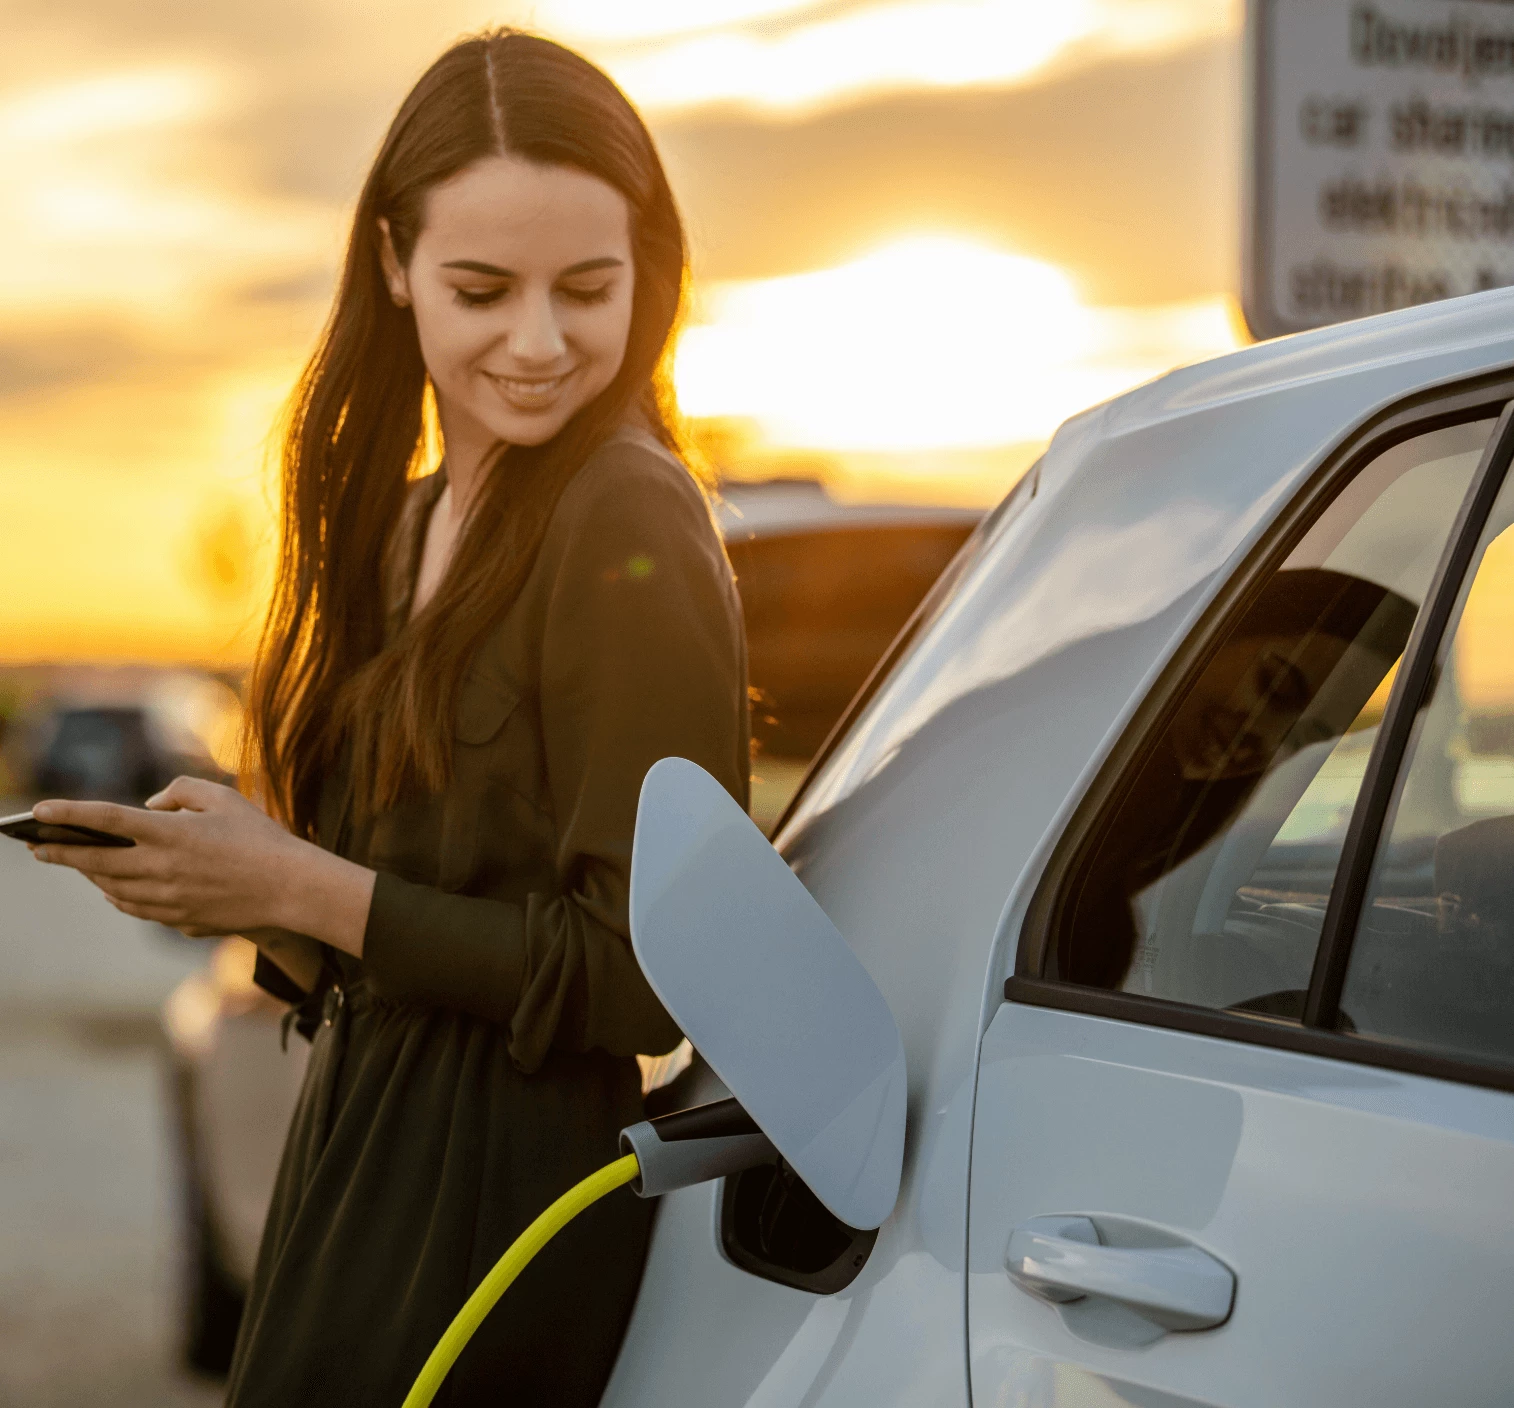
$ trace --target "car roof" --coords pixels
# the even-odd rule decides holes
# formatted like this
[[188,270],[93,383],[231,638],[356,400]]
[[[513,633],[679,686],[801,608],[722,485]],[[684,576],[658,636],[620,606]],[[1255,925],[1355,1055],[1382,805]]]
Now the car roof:
[[1174,371],[1068,421],[1069,426],[1099,416],[1124,428],[1190,415],[1248,399],[1295,395],[1320,382],[1360,376],[1376,379],[1386,390],[1396,389],[1442,363],[1464,374],[1472,367],[1496,368],[1514,361],[1514,288],[1501,288],[1277,338]]
[[807,478],[776,478],[756,481],[726,480],[719,485],[714,504],[717,522],[728,543],[800,534],[870,528],[899,528],[945,526],[969,529],[983,517],[983,510],[945,506],[901,503],[846,503],[835,500],[821,481]]

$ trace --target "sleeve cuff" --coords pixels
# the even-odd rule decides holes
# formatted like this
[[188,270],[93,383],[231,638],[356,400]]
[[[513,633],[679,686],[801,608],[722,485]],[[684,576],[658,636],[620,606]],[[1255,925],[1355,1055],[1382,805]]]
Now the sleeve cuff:
[[518,906],[451,894],[380,871],[376,877],[365,934],[362,960],[379,995],[398,1001],[457,1008],[508,1025],[519,1002],[525,968],[524,915]]

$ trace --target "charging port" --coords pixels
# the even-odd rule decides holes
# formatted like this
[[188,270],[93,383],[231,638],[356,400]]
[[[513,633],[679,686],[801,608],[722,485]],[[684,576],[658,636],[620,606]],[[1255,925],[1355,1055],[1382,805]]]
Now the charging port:
[[829,1211],[783,1159],[769,1160],[722,1180],[719,1222],[722,1248],[727,1259],[742,1270],[777,1283],[817,1294],[833,1294],[850,1285],[863,1268],[877,1239],[877,1229],[862,1231],[847,1226]]

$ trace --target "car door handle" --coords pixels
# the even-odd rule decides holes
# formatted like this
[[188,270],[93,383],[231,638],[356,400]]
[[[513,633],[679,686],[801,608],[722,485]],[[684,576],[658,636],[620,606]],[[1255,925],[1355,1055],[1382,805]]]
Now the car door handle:
[[1229,1317],[1235,1293],[1235,1273],[1213,1256],[1193,1245],[1105,1246],[1093,1221],[1080,1215],[1030,1218],[1012,1231],[1006,1256],[1008,1274],[1025,1290],[1051,1302],[1066,1303],[1092,1296],[1117,1302],[1151,1322],[1168,1330],[1198,1330],[1220,1325]]

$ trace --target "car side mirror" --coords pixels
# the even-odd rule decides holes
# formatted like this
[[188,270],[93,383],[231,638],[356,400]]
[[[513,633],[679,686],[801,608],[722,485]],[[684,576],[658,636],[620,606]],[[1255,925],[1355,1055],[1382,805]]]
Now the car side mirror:
[[667,758],[651,767],[641,789],[632,860],[630,914],[633,948],[652,988],[688,1038],[770,1142],[827,1209],[852,1229],[876,1229],[892,1212],[900,1186],[906,1113],[906,1069],[900,1033],[883,996],[829,919],[750,818],[711,775],[687,759]]

